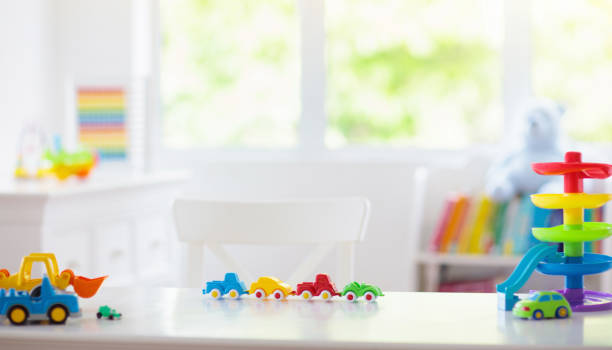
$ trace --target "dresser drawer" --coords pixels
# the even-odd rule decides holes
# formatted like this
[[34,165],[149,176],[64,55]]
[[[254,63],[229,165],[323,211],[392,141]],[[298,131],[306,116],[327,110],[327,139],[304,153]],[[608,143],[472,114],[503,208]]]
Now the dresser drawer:
[[93,273],[92,269],[91,242],[91,233],[84,230],[70,232],[52,232],[45,235],[43,243],[43,252],[54,253],[57,259],[58,265],[60,272],[65,269],[71,269],[76,275],[80,275],[88,277]]
[[136,259],[138,276],[144,279],[163,279],[165,274],[169,273],[169,257],[168,220],[165,215],[160,216],[150,216],[139,220],[136,226],[136,237],[135,241],[137,258]]
[[96,273],[100,275],[110,275],[104,285],[126,285],[134,283],[133,278],[131,259],[131,240],[130,227],[128,223],[116,223],[101,226],[97,228],[94,237],[94,252],[95,260],[94,264]]

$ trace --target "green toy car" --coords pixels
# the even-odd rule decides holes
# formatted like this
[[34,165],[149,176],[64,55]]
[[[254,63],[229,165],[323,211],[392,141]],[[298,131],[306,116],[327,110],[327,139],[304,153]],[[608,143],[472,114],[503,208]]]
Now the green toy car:
[[118,313],[115,309],[111,309],[109,306],[105,305],[104,306],[100,306],[96,316],[97,316],[98,319],[102,319],[100,318],[105,317],[110,320],[117,319],[121,318],[121,313]]
[[357,282],[352,282],[345,286],[343,290],[340,294],[348,300],[353,302],[358,300],[357,299],[363,296],[366,301],[371,302],[375,301],[377,297],[384,295],[379,287],[372,285],[365,284],[361,284]]
[[544,318],[566,318],[571,316],[571,308],[569,303],[562,294],[552,291],[539,291],[531,294],[526,298],[518,302],[513,309],[513,315],[526,319],[531,318],[535,320],[540,320]]

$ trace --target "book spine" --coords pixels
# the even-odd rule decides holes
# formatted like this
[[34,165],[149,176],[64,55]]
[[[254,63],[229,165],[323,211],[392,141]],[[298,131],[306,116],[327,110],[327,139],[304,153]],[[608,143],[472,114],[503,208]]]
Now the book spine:
[[455,199],[448,198],[445,203],[445,205],[437,225],[429,247],[430,251],[436,252],[440,250],[441,241],[448,226],[451,214],[456,203]]
[[481,254],[484,252],[483,237],[489,223],[493,205],[491,200],[486,196],[481,196],[476,214],[472,227],[469,231],[469,240],[468,253]]
[[460,195],[457,200],[456,204],[450,216],[449,222],[445,231],[442,238],[440,245],[440,252],[444,253],[448,253],[450,251],[451,245],[455,237],[460,224],[463,213],[467,200],[465,196]]

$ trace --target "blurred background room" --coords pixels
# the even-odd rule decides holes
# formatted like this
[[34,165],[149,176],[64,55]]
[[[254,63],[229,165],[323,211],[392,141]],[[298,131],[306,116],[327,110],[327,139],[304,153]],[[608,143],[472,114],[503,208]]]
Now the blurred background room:
[[[524,197],[543,188],[561,191],[554,182],[531,186],[529,161],[561,160],[565,150],[581,151],[585,161],[612,161],[612,0],[251,0],[0,0],[0,268],[18,269],[20,257],[36,251],[55,252],[60,264],[84,275],[109,275],[108,285],[185,285],[186,264],[202,264],[202,280],[220,279],[228,269],[218,251],[205,248],[203,261],[186,259],[187,246],[179,241],[171,204],[179,196],[224,201],[246,201],[364,197],[370,202],[366,236],[354,246],[353,277],[379,285],[385,291],[494,291],[494,285],[505,278],[532,243],[528,230],[536,220],[553,225],[559,213],[537,211]],[[258,275],[288,277],[312,246],[232,244],[224,251]],[[308,269],[333,273],[343,251],[331,250]],[[612,286],[609,273],[587,280],[587,284]],[[611,219],[606,208],[584,214],[591,220]],[[535,275],[531,286],[555,286],[551,278]],[[605,191],[608,181],[601,181],[589,190]],[[612,252],[612,247],[594,245],[586,249]]]

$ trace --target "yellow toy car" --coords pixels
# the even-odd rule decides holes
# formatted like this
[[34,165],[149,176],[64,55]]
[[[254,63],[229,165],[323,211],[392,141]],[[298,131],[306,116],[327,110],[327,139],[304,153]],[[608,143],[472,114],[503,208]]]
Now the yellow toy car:
[[253,294],[256,298],[261,299],[265,299],[268,295],[272,295],[274,299],[279,300],[283,300],[289,295],[295,294],[291,286],[283,282],[275,277],[271,277],[267,276],[265,277],[260,277],[256,282],[252,283],[249,290],[249,294]]

